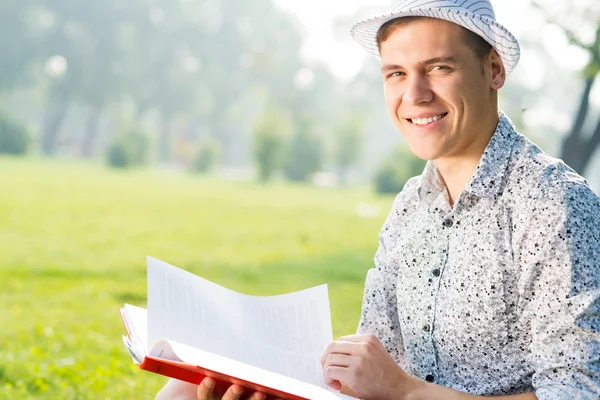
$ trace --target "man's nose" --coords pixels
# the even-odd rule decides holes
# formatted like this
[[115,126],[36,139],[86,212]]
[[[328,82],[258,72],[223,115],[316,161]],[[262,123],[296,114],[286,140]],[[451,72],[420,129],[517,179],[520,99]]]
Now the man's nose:
[[412,105],[417,105],[430,102],[433,98],[433,93],[431,89],[430,84],[426,78],[422,76],[414,75],[409,77],[407,83],[406,90],[403,97],[403,102]]

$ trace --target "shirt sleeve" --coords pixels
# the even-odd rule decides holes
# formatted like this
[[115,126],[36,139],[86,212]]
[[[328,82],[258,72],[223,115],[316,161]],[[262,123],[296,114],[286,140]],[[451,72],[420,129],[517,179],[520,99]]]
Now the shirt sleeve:
[[525,321],[529,321],[532,339],[529,350],[534,373],[531,381],[539,400],[600,399],[600,201],[590,188],[581,183],[569,182],[557,184],[549,188],[538,198],[534,200],[527,223],[515,232],[520,232],[514,256],[518,259],[521,272],[519,283],[520,307]]
[[374,259],[375,267],[368,271],[363,296],[361,316],[356,334],[374,334],[382,343],[388,352],[404,371],[411,373],[406,360],[403,341],[398,316],[396,292],[396,283],[398,272],[398,268],[390,254],[397,229],[393,229],[396,222],[397,215],[394,211],[402,200],[403,195],[401,192],[396,199],[390,213],[383,226],[379,235],[379,246]]

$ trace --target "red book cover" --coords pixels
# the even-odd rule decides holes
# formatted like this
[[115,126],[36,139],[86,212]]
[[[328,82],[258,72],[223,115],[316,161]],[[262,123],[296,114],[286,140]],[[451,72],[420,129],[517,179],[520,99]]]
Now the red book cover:
[[144,360],[140,365],[141,369],[194,384],[199,384],[207,375],[216,380],[217,384],[216,390],[220,392],[226,391],[231,384],[237,384],[245,388],[248,393],[259,391],[266,394],[268,399],[273,399],[278,398],[288,400],[311,400],[306,398],[286,393],[250,382],[241,380],[237,378],[199,367],[179,362],[162,359],[150,356],[146,356]]

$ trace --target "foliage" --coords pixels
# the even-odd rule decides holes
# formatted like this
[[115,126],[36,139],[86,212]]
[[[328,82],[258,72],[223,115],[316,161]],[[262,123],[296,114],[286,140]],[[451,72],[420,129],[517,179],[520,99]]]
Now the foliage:
[[405,146],[400,146],[393,150],[389,157],[385,159],[376,173],[374,180],[376,193],[385,194],[395,194],[399,193],[410,178],[421,174],[426,163],[425,161],[417,157]]
[[[28,66],[36,59],[35,37],[34,39],[35,26],[34,19],[29,17],[30,7],[23,2],[18,0],[4,0],[2,4],[2,11],[0,14],[0,53],[2,56],[2,62],[0,62],[0,91],[13,88],[21,84],[28,83],[27,80],[30,70],[24,66]],[[18,38],[18,45],[14,39]]]
[[313,130],[313,124],[306,119],[302,119],[296,123],[296,128],[295,133],[290,143],[288,156],[285,163],[284,172],[287,179],[294,182],[300,182],[305,181],[311,177],[314,173],[320,170],[323,162],[323,157],[322,144],[320,139]]
[[346,116],[339,125],[336,130],[336,158],[337,166],[339,167],[342,180],[345,180],[346,170],[358,162],[360,155],[363,131],[363,119],[364,117],[357,113],[353,113]]
[[131,160],[128,154],[127,148],[124,142],[120,141],[116,141],[108,148],[107,153],[107,157],[106,161],[108,165],[117,168],[126,168],[131,166]]
[[255,162],[257,166],[259,179],[262,183],[271,180],[274,172],[280,168],[283,161],[283,153],[285,146],[291,127],[291,123],[287,114],[279,110],[272,109],[264,114],[255,127],[253,134],[253,153]]
[[148,151],[148,138],[144,133],[137,131],[132,131],[118,137],[109,147],[107,151],[107,164],[113,167],[120,168],[126,168],[136,166],[145,165]]
[[4,116],[0,115],[0,154],[6,154],[21,155],[27,152],[30,142],[29,134],[24,126],[13,121]]
[[376,197],[366,190],[322,191],[311,188],[274,184],[268,186],[219,181],[212,178],[198,179],[184,175],[176,176],[145,170],[122,174],[90,164],[0,158],[0,187],[11,188],[0,196],[0,305],[0,399],[29,399],[152,399],[167,379],[134,366],[120,339],[124,331],[117,309],[125,303],[146,306],[146,284],[145,255],[152,255],[232,289],[251,294],[275,295],[328,282],[335,337],[354,332],[359,316],[365,273],[371,265],[383,216],[375,219],[359,218],[355,212],[356,204],[366,202],[389,208],[389,199]]
[[[240,153],[229,148],[241,145],[246,121],[254,119],[254,115],[236,120],[231,117],[240,104],[250,103],[259,108],[273,100],[288,102],[296,95],[292,83],[295,75],[303,66],[297,53],[301,43],[300,30],[288,15],[269,0],[242,1],[238,0],[204,1],[133,0],[126,2],[118,0],[106,0],[89,5],[68,0],[34,1],[5,0],[0,18],[0,52],[4,61],[0,66],[0,91],[25,89],[37,91],[35,98],[46,99],[40,140],[44,154],[54,155],[63,139],[60,132],[68,114],[86,112],[89,117],[77,118],[87,139],[83,143],[107,143],[96,138],[104,133],[99,127],[100,119],[114,120],[119,109],[126,108],[135,120],[150,119],[162,128],[158,132],[164,145],[158,147],[167,162],[170,154],[168,147],[179,129],[178,120],[200,120],[222,145],[222,158],[231,161],[231,155]],[[91,154],[97,153],[84,148],[82,153]]]
[[214,168],[218,161],[219,155],[220,150],[218,142],[213,139],[206,139],[202,144],[199,149],[197,154],[193,161],[192,167],[192,171],[199,173],[204,173],[208,172]]

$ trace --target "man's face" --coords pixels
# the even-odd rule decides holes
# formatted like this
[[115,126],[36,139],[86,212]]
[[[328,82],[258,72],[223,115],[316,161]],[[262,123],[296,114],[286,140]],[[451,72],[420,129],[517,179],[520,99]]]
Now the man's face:
[[418,157],[428,160],[460,158],[470,153],[473,147],[479,147],[481,139],[489,132],[482,132],[489,120],[490,112],[498,107],[493,100],[496,92],[490,87],[489,69],[464,42],[461,31],[456,25],[446,21],[434,19],[419,19],[398,27],[380,46],[386,102],[394,123],[407,140],[412,150]]

